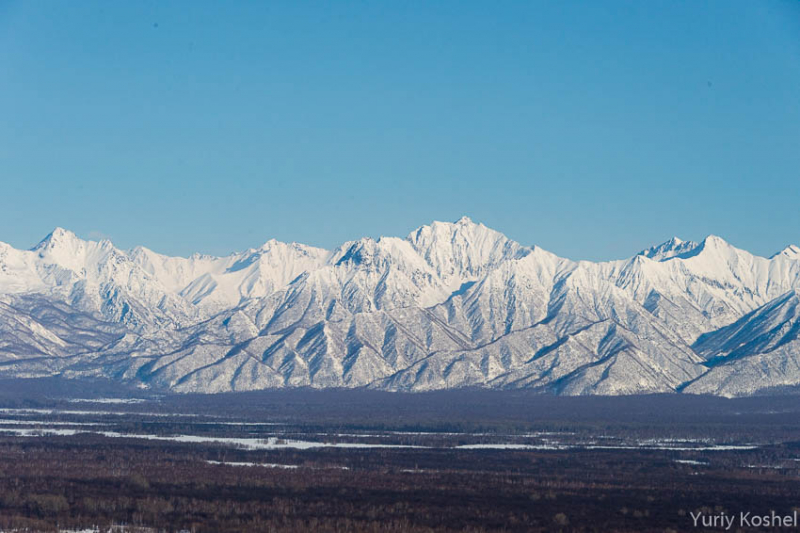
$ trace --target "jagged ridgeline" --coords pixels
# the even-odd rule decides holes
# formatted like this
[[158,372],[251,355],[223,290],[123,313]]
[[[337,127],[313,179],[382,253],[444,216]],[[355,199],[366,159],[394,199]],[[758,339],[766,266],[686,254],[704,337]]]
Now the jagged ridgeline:
[[673,392],[737,395],[788,391],[800,383],[800,248],[792,245],[770,258],[757,257],[712,235],[699,243],[674,239],[624,260],[598,263],[568,260],[536,247],[526,247],[466,217],[454,223],[433,222],[402,238],[387,237],[349,242],[332,251],[275,241],[225,257],[167,257],[141,247],[122,252],[107,241],[83,241],[67,230],[57,229],[31,250],[21,251],[0,242],[0,377],[104,377],[153,388],[185,392],[215,392],[285,387],[360,387],[414,391],[460,387],[528,388],[561,394],[627,394]]

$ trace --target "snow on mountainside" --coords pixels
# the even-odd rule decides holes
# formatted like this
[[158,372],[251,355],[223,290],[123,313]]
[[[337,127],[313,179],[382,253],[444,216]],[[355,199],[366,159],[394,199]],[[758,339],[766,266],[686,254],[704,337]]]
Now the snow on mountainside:
[[323,265],[329,253],[324,250],[294,243],[288,244],[270,240],[258,249],[251,249],[222,258],[196,254],[189,258],[164,256],[142,247],[135,248],[130,254],[131,260],[169,289],[172,293],[177,294],[202,309],[219,310],[233,307],[250,298],[264,297],[285,286],[303,272],[316,269]]
[[712,235],[698,243],[673,238],[627,259],[597,263],[560,258],[537,247],[523,245],[465,217],[454,223],[433,222],[410,233],[405,239],[389,237],[351,241],[332,251],[271,240],[262,246],[226,256],[167,257],[142,247],[123,252],[108,241],[85,241],[60,227],[27,252],[0,242],[0,375],[21,377],[59,375],[72,378],[102,376],[182,392],[213,392],[294,386],[329,387],[368,387],[395,390],[423,390],[468,386],[533,389],[561,394],[627,394],[680,391],[735,395],[800,385],[798,298],[800,287],[800,249],[792,245],[769,259],[755,256]]
[[602,263],[586,263],[582,265],[595,278],[611,280],[673,329],[688,343],[693,343],[699,335],[726,325],[793,288],[800,286],[800,261],[784,256],[777,256],[772,259],[759,257],[734,247],[719,237],[713,235],[706,238],[689,252],[656,262],[641,254],[629,260]]
[[800,289],[793,289],[747,315],[730,325],[703,336],[694,344],[697,353],[712,362],[737,359],[755,353],[765,353],[800,338]]
[[24,359],[47,357],[60,357],[83,353],[90,353],[122,338],[125,334],[125,328],[119,324],[102,322],[87,314],[76,312],[71,306],[35,296],[26,296],[11,302],[0,300],[0,363]]
[[752,394],[766,389],[797,385],[800,371],[800,289],[793,289],[728,326],[703,336],[695,344],[696,352],[708,360],[709,372],[687,387],[687,391],[719,394],[729,396]]
[[110,241],[93,242],[81,240],[71,232],[58,227],[30,251],[17,251],[5,245],[0,260],[0,290],[5,294],[40,294],[68,304],[83,312],[94,313],[107,320],[120,322],[137,331],[159,332],[165,328],[175,328],[195,321],[199,315],[193,306],[177,295],[171,293],[155,279],[140,268],[124,253],[114,247]]
[[435,271],[437,275],[446,286],[453,290],[457,289],[462,283],[477,279],[506,260],[524,257],[530,250],[509,239],[500,233],[473,222],[466,216],[454,223],[433,222],[430,226],[423,226],[410,234],[407,239],[415,249]]

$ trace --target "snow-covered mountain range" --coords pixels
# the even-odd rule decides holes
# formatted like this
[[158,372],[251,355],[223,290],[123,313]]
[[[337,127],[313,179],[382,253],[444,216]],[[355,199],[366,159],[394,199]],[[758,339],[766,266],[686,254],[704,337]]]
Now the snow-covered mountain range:
[[359,387],[415,391],[459,387],[526,388],[562,394],[704,393],[731,396],[789,391],[800,384],[800,248],[791,245],[769,258],[755,256],[712,235],[698,243],[675,238],[623,260],[597,263],[564,259],[535,246],[525,246],[465,217],[454,223],[435,222],[414,231],[405,238],[386,237],[348,242],[332,251],[275,241],[225,257],[167,257],[142,247],[121,251],[109,241],[86,241],[59,227],[31,250],[19,250],[0,242],[0,377],[106,377],[147,387],[183,392],[215,392],[285,387]]

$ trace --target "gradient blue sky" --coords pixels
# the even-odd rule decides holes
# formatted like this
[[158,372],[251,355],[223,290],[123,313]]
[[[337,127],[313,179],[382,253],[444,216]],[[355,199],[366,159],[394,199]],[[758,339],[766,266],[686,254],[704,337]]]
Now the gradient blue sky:
[[711,232],[763,256],[800,240],[800,1],[471,2],[31,2],[0,0],[0,240],[28,248],[58,225],[87,237],[109,236],[121,248],[142,244],[164,253],[186,255],[194,251],[219,254],[258,245],[271,237],[329,247],[360,236],[403,235],[432,220],[454,220],[465,214],[525,244],[535,244],[575,260],[621,258],[674,235],[697,240]]

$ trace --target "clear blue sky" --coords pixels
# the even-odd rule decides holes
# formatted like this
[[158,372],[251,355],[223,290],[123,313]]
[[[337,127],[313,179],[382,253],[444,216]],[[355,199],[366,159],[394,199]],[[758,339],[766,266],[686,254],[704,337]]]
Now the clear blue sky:
[[142,244],[164,253],[186,255],[194,251],[219,254],[255,246],[271,238],[330,247],[360,236],[399,235],[433,220],[454,220],[465,214],[516,239],[576,259],[620,258],[675,235],[696,240],[712,232],[756,253],[768,255],[790,243],[800,243],[800,1],[469,2],[117,2],[0,0],[0,240],[28,248],[58,225],[87,237],[109,236],[121,248]]

